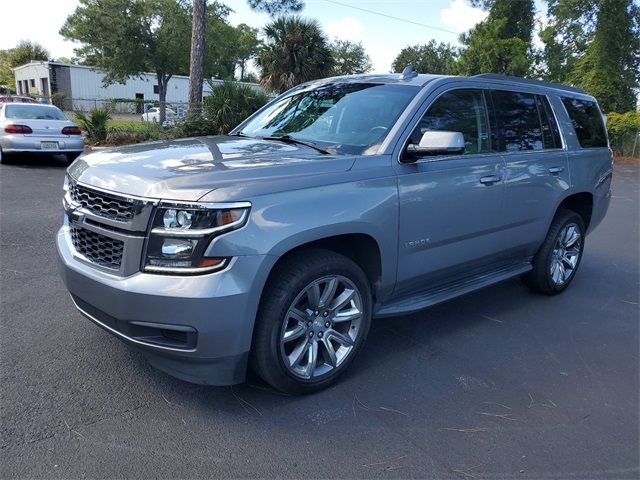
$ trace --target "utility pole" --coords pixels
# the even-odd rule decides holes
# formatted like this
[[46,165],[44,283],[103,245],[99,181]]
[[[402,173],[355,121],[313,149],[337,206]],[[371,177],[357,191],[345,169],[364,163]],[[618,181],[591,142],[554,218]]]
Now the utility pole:
[[201,112],[202,106],[203,78],[203,67],[205,31],[205,18],[206,0],[193,0],[192,34],[190,60],[189,100],[188,113],[191,116],[199,116]]

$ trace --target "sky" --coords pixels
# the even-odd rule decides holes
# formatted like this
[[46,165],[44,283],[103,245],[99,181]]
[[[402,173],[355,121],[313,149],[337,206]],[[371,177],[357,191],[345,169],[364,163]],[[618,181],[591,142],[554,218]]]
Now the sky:
[[[372,59],[374,72],[388,72],[395,57],[405,46],[426,43],[432,39],[457,45],[459,35],[486,17],[486,12],[470,7],[466,0],[306,0],[302,16],[318,19],[329,39],[339,39],[361,42]],[[50,52],[53,58],[73,56],[74,43],[66,40],[58,33],[67,16],[71,14],[78,4],[78,0],[29,0],[29,22],[3,22],[0,38],[0,49],[12,48],[21,39],[28,39],[44,45]],[[259,28],[269,21],[268,15],[255,13],[248,8],[246,0],[222,0],[235,11],[229,17],[230,24],[236,25],[243,23]],[[376,13],[361,10],[369,10]]]

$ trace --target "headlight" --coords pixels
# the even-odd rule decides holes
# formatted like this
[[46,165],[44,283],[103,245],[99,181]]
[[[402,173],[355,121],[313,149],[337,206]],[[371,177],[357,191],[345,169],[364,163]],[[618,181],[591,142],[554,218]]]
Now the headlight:
[[146,249],[144,264],[144,271],[159,273],[190,274],[207,273],[225,268],[228,262],[228,258],[206,257],[204,255],[212,239],[227,232],[240,228],[246,224],[250,207],[249,203],[245,202],[224,204],[187,204],[162,202],[156,210]]

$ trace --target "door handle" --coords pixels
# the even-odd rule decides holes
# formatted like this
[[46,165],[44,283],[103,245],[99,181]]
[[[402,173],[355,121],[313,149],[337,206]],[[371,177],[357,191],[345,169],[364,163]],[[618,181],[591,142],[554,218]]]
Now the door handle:
[[481,177],[479,182],[485,185],[492,185],[500,181],[501,177],[497,175],[491,175],[489,176]]
[[564,171],[564,167],[551,167],[553,168],[549,168],[549,173],[553,175],[556,175]]

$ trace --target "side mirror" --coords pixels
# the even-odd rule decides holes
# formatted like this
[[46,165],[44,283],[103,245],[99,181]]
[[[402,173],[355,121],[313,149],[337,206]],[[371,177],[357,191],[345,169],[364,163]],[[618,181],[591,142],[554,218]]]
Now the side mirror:
[[462,132],[444,131],[435,131],[429,130],[424,133],[418,145],[413,144],[409,144],[406,150],[408,154],[415,156],[422,156],[456,154],[462,154],[465,150],[465,144]]

